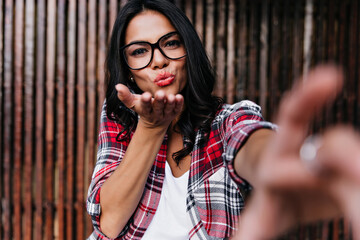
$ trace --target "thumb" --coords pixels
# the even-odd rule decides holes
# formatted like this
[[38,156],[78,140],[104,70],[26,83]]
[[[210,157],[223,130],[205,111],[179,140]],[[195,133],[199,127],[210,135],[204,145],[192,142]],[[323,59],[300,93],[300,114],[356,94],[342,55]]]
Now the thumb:
[[118,93],[117,94],[117,95],[120,100],[126,107],[130,108],[130,109],[134,107],[135,103],[135,95],[130,92],[129,88],[122,84],[118,84],[114,86]]

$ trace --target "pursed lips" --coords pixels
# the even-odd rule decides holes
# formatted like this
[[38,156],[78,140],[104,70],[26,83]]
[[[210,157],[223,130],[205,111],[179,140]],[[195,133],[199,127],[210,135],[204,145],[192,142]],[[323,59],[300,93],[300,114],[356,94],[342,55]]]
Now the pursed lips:
[[154,82],[157,86],[163,87],[169,85],[174,81],[175,77],[175,75],[167,72],[161,72],[163,73],[159,73],[155,79]]

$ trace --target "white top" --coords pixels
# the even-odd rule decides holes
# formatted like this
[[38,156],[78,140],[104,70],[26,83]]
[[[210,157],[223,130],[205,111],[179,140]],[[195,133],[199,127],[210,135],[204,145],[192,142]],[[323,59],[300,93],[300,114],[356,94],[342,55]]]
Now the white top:
[[186,212],[186,200],[189,172],[188,171],[178,178],[175,178],[172,174],[171,169],[166,160],[165,175],[161,195],[158,207],[153,218],[142,239],[149,240],[185,240],[189,239],[189,233],[192,227],[190,216]]

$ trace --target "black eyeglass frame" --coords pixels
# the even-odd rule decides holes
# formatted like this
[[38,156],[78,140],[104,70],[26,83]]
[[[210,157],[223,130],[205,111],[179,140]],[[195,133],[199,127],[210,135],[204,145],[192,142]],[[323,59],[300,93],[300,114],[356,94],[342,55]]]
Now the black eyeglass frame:
[[[175,34],[179,34],[177,31],[172,31],[174,32],[170,32],[160,37],[157,42],[152,44],[152,43],[145,41],[136,41],[126,45],[120,48],[120,50],[122,53],[125,61],[128,67],[133,70],[140,70],[147,67],[152,61],[155,49],[159,49],[159,50],[162,54],[164,56],[169,59],[173,60],[177,60],[187,56],[187,53],[184,53],[186,54],[182,56],[177,58],[173,58],[169,57],[164,53],[159,44],[161,40],[167,37],[169,37]],[[144,67],[138,68],[134,68],[130,67],[127,61],[127,58],[124,50],[129,46],[136,44],[140,44],[138,43],[143,43],[148,44],[150,45],[152,50],[151,55],[151,57],[148,63]],[[180,35],[178,36],[182,37]]]

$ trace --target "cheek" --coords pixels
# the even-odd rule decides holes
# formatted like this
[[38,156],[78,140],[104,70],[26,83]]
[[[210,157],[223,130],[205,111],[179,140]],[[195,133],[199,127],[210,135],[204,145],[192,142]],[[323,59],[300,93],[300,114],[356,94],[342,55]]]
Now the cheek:
[[181,70],[182,79],[182,83],[181,86],[182,84],[182,89],[184,88],[188,81],[188,79],[187,68],[186,63],[184,63]]
[[132,75],[135,80],[137,86],[143,91],[149,91],[149,87],[148,87],[150,83],[148,79],[149,73],[148,74],[145,70],[147,69],[142,69],[144,70],[137,71],[132,72]]
[[151,76],[152,70],[147,67],[147,68],[142,69],[140,70],[134,71],[134,77],[139,80],[143,82],[144,81],[145,81],[149,80],[149,76]]

